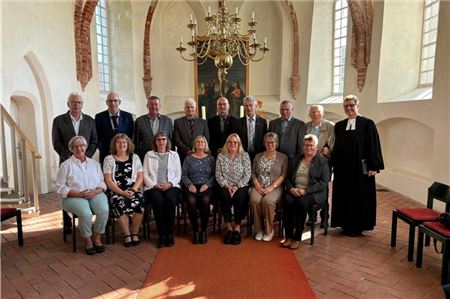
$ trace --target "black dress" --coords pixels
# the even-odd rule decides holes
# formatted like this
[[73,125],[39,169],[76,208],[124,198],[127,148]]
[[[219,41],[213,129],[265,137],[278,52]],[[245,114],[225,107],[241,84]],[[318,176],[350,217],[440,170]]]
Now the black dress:
[[[112,212],[114,217],[117,218],[125,214],[132,215],[136,213],[144,213],[144,197],[142,192],[138,190],[131,199],[126,198],[116,193],[109,189],[107,193],[110,205],[110,209]],[[117,185],[120,189],[125,190],[131,189],[134,184],[131,179],[132,175],[132,156],[130,155],[128,161],[119,161],[115,159],[116,166],[115,168],[114,177]]]
[[373,230],[376,223],[376,195],[375,176],[369,177],[363,169],[363,164],[367,164],[367,170],[378,171],[384,169],[384,165],[383,161],[378,133],[375,125],[373,121],[367,118],[360,116],[356,116],[356,130],[346,130],[348,120],[346,119],[335,124],[335,133],[336,139],[334,149],[332,153],[331,160],[334,172],[334,177],[332,193],[332,210],[331,227],[342,227],[345,233],[352,235],[358,234],[365,230]]

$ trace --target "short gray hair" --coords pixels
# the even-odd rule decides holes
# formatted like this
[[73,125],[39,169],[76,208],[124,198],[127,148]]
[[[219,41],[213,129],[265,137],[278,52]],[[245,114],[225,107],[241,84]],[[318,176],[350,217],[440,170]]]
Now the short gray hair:
[[318,139],[316,135],[310,134],[308,134],[304,136],[304,141],[312,141],[316,147],[318,144]]
[[71,138],[68,144],[68,147],[71,152],[75,144],[81,141],[85,147],[87,147],[87,143],[86,139],[82,136],[75,136]]
[[317,108],[321,113],[323,116],[324,112],[324,107],[321,105],[311,105],[309,109],[310,114],[312,112],[310,111],[314,108]]
[[263,142],[265,143],[268,139],[273,139],[276,143],[278,147],[279,142],[278,135],[276,133],[272,132],[269,132],[265,134],[263,138]]
[[193,104],[196,108],[196,101],[191,98],[189,98],[185,100],[184,105],[185,106],[189,104]]
[[69,103],[72,98],[79,97],[83,100],[83,99],[82,95],[77,92],[71,92],[68,97],[67,99],[67,103]]
[[250,101],[255,105],[257,104],[257,100],[255,96],[247,96],[243,99],[243,103],[247,102],[245,101]]

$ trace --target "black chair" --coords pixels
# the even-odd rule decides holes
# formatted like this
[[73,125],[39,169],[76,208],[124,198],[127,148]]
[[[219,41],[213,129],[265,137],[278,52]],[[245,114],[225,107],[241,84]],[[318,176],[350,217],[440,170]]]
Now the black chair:
[[23,240],[22,221],[21,214],[21,210],[14,208],[1,208],[1,222],[2,222],[13,217],[16,217],[17,230],[18,238],[18,242],[19,246],[23,246],[24,242]]
[[[76,251],[76,218],[78,218],[76,214],[70,213],[72,214],[71,218],[72,218],[72,247],[74,254]],[[63,238],[64,242],[67,242],[67,232],[68,230],[66,226],[66,222],[64,220],[63,223]],[[64,213],[70,214],[63,210],[62,212],[63,216],[63,220],[64,218]]]
[[315,233],[315,227],[317,220],[317,215],[320,210],[323,209],[326,211],[324,214],[325,215],[323,221],[324,227],[324,231],[323,233],[326,237],[328,230],[328,213],[329,209],[328,194],[328,189],[327,191],[327,200],[322,204],[313,204],[310,209],[308,213],[310,215],[311,223],[311,232],[310,245],[314,245]]
[[[425,222],[433,222],[438,220],[440,213],[433,210],[433,200],[435,199],[445,203],[445,210],[449,212],[450,206],[450,197],[448,193],[448,186],[437,182],[434,182],[428,189],[427,204],[427,208],[398,208],[394,209],[392,214],[391,237],[391,247],[396,247],[397,223],[397,219],[400,219],[406,222],[409,226],[408,253],[408,261],[412,261],[413,257],[415,238],[415,228]],[[428,235],[425,244],[427,247],[430,242]]]

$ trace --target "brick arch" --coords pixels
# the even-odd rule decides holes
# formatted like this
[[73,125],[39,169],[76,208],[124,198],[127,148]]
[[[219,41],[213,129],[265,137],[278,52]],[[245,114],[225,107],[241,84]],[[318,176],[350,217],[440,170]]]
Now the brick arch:
[[80,83],[81,87],[83,91],[92,77],[92,58],[90,36],[90,26],[98,1],[99,0],[75,0],[74,21],[74,27],[76,63],[76,71],[77,79]]

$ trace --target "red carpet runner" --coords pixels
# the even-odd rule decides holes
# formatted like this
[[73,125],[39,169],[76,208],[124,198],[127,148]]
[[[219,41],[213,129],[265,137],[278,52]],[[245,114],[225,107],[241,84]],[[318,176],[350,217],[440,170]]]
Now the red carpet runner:
[[159,251],[137,298],[165,298],[170,297],[187,298],[316,298],[303,271],[300,267],[293,253],[288,249],[281,248],[278,241],[267,242],[258,242],[249,238],[243,238],[241,246],[224,245],[217,234],[209,234],[209,242],[205,245],[192,245],[189,238],[176,238],[176,245],[171,248],[164,248]]

